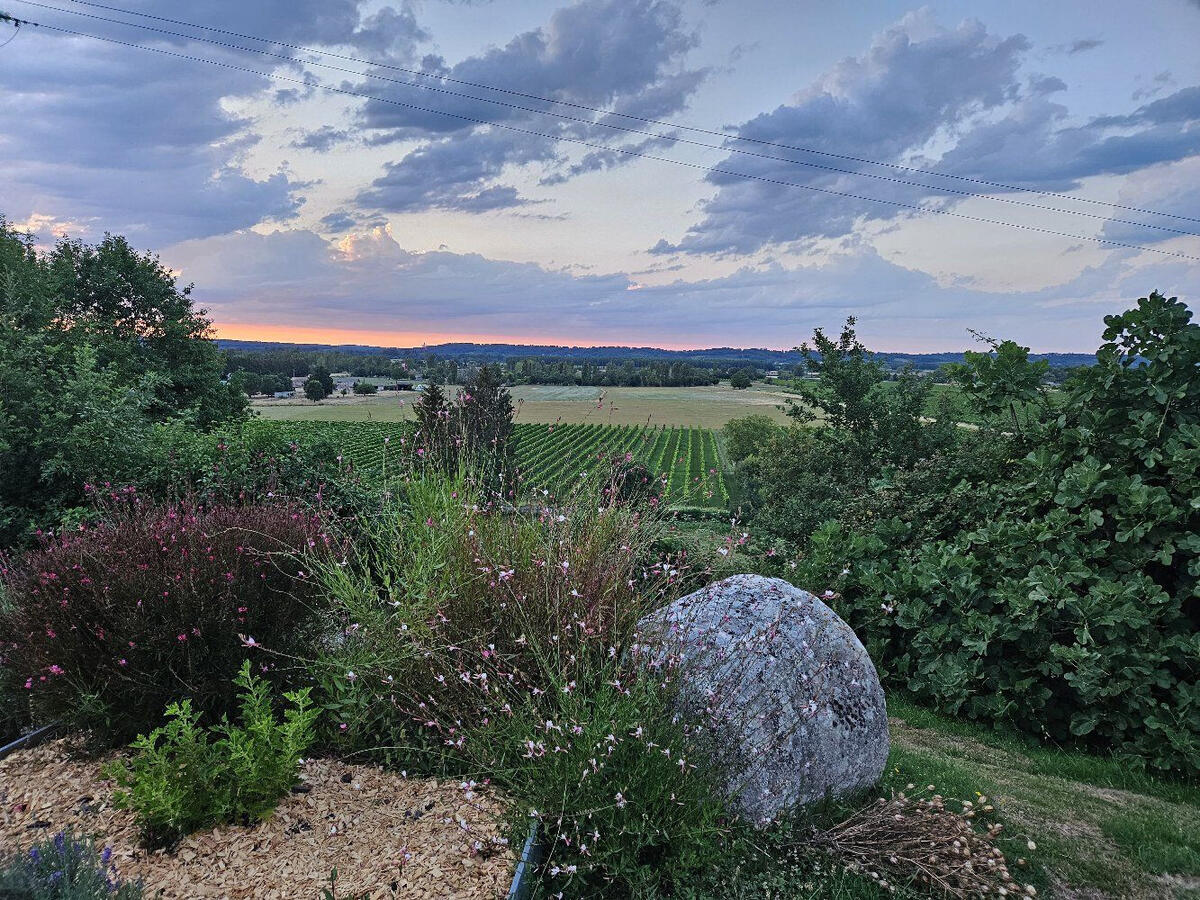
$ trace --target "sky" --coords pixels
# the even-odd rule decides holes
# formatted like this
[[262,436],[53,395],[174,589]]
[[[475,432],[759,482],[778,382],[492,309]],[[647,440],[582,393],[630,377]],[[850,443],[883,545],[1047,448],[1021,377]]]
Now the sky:
[[0,134],[0,214],[48,247],[61,235],[92,241],[111,231],[160,256],[227,338],[404,346],[455,340],[688,348],[722,346],[789,348],[853,315],[868,347],[892,351],[957,351],[972,346],[972,330],[1044,351],[1091,352],[1099,345],[1104,318],[1156,289],[1199,306],[1200,271],[1200,0],[1057,2],[824,3],[766,0],[199,0],[183,5],[164,0],[0,0],[0,10],[38,25],[0,26]]

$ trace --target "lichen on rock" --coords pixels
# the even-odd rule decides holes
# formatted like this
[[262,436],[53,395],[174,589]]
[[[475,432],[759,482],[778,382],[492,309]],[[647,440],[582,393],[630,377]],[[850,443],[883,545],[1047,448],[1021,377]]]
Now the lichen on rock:
[[675,669],[680,710],[707,732],[733,807],[746,819],[764,826],[789,810],[830,796],[841,796],[874,784],[882,774],[890,748],[884,695],[873,663],[851,628],[817,597],[780,579],[740,574],[715,583],[641,619],[639,643],[648,665]]

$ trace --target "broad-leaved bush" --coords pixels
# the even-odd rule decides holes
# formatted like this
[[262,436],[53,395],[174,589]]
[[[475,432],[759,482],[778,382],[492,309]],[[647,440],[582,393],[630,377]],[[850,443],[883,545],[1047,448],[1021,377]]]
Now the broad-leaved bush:
[[167,723],[134,740],[132,759],[111,765],[108,771],[119,786],[114,798],[118,807],[134,810],[143,839],[149,846],[167,846],[192,831],[221,823],[249,824],[269,816],[280,798],[297,783],[299,761],[314,739],[318,710],[312,705],[307,688],[283,694],[289,705],[280,721],[272,707],[272,692],[266,680],[252,676],[248,659],[232,681],[239,690],[240,724],[233,724],[226,716],[206,730],[188,699],[167,706]]

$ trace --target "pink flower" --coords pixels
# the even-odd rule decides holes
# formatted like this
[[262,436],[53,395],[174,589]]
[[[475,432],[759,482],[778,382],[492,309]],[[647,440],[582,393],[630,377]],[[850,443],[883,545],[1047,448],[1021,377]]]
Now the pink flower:
[[56,664],[52,664],[48,670],[52,675],[60,675],[64,674],[65,670]]

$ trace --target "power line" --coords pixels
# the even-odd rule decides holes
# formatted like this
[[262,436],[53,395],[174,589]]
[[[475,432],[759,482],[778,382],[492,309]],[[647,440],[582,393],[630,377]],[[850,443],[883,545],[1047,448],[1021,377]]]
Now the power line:
[[20,33],[21,26],[27,24],[33,24],[17,18],[7,13],[0,11],[0,24],[11,24],[13,27],[13,33],[4,41],[0,45],[0,50],[12,43]]
[[[127,9],[88,0],[66,0],[75,4],[274,45],[288,49],[379,67],[419,77],[472,87],[543,102],[674,129],[760,145],[871,165],[927,176],[950,179],[1008,191],[1036,193],[1040,195],[1134,212],[1199,223],[1200,218],[1052,191],[1042,191],[1002,182],[837,153],[806,146],[790,144],[732,134],[723,131],[650,118],[587,105],[405,67],[381,61],[375,61],[272,39]],[[397,83],[420,86],[412,82],[399,81]],[[194,36],[180,35],[195,40],[205,40]],[[121,24],[143,27],[134,23],[121,22]],[[731,152],[737,152],[732,147],[721,147]],[[487,98],[471,98],[489,102]],[[1157,227],[1138,223],[1146,227]]]
[[[1059,213],[1193,237],[1200,237],[1198,232],[1054,206],[1048,206],[1018,199],[947,187],[942,187],[882,174],[848,169],[768,154],[736,147],[728,147],[656,132],[524,106],[492,98],[475,96],[435,86],[310,60],[305,60],[306,64],[364,78],[373,78],[407,87],[495,105],[567,121],[724,152],[731,152],[753,157],[803,166],[834,173],[867,178],[969,198],[975,198],[1038,210]],[[18,0],[34,7],[204,43],[227,49],[258,54],[292,63],[298,62],[297,58],[288,55],[160,28],[136,22],[129,22],[80,11],[69,10],[32,0]],[[185,22],[188,27],[200,29],[205,27]],[[268,38],[251,38],[268,43]]]
[[1079,235],[1041,227],[976,216],[899,201],[857,194],[760,175],[698,164],[569,137],[554,135],[509,124],[416,105],[397,100],[274,73],[266,73],[249,67],[75,30],[45,23],[35,23],[51,31],[206,64],[233,71],[238,71],[264,78],[288,82],[337,94],[365,99],[422,112],[445,116],[553,141],[562,141],[602,151],[662,162],[715,174],[735,177],[868,202],[880,203],[914,211],[920,214],[937,214],[968,221],[1004,226],[1031,232],[1169,256],[1200,263],[1200,256],[1084,235]]

